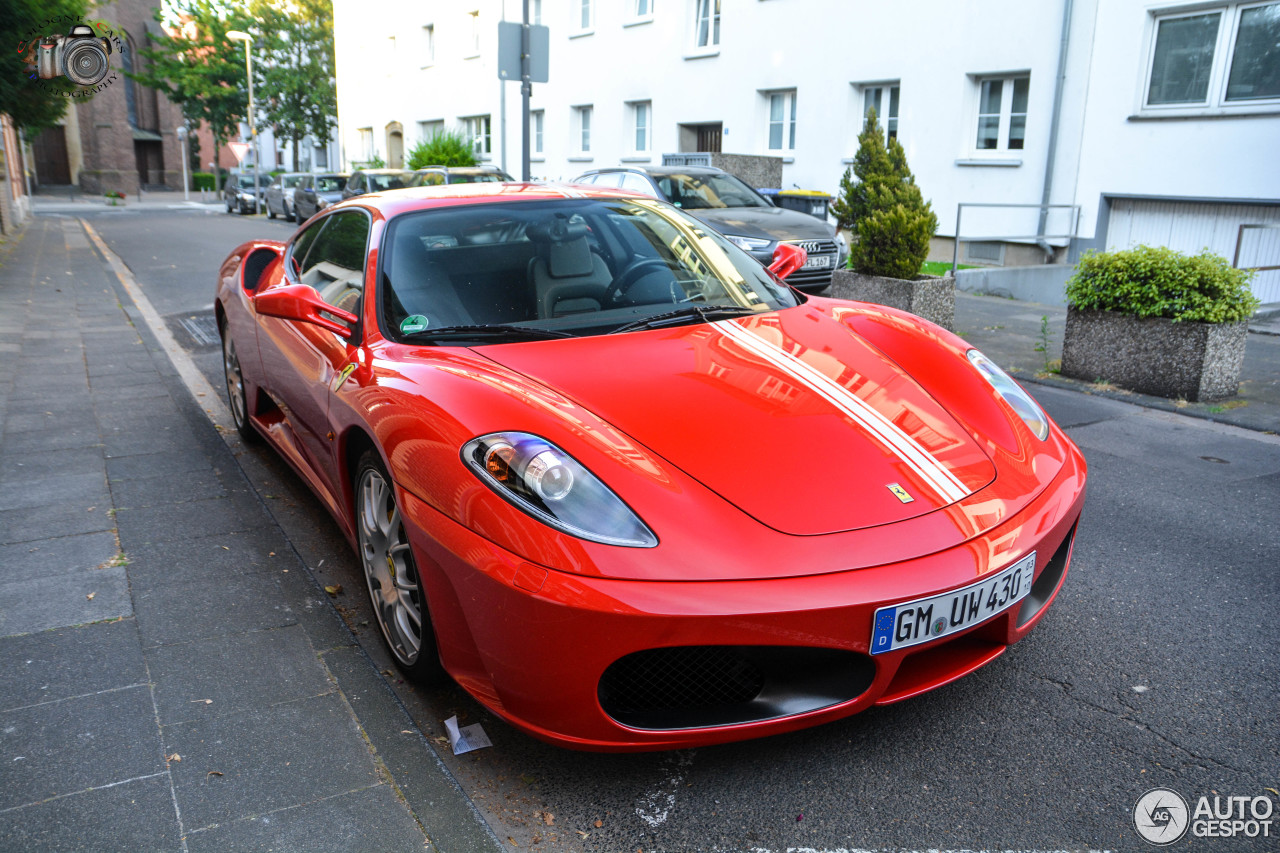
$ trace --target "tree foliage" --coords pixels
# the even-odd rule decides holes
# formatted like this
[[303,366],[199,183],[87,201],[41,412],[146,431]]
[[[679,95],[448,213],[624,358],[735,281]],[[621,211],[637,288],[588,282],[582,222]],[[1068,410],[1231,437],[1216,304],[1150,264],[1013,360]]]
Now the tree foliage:
[[896,139],[891,139],[886,147],[884,134],[874,110],[868,110],[852,167],[841,181],[841,193],[833,208],[841,225],[854,231],[858,237],[850,252],[851,266],[862,273],[914,280],[928,254],[930,240],[937,228],[938,220],[921,193],[908,166],[904,149]]
[[439,130],[429,139],[418,142],[410,151],[408,159],[408,169],[418,169],[436,165],[449,166],[476,166],[478,161],[470,139],[459,131]]
[[[247,74],[242,44],[227,39],[228,31],[247,29],[253,23],[243,9],[226,7],[206,0],[188,0],[171,11],[178,16],[178,31],[171,34],[162,31],[150,33],[151,47],[139,49],[138,54],[146,61],[128,75],[143,85],[162,91],[182,109],[184,116],[192,125],[207,124],[214,138],[214,162],[226,141],[237,134],[239,121],[247,115]],[[173,25],[175,21],[166,21],[160,7],[153,14],[158,23]]]
[[1066,283],[1066,297],[1078,309],[1111,311],[1143,317],[1162,317],[1176,321],[1221,323],[1247,321],[1260,302],[1248,288],[1253,275],[1251,271],[1232,268],[1225,258],[1205,250],[1192,257],[1168,248],[1142,245],[1132,249],[1104,252],[1089,252],[1080,260],[1073,275]]
[[86,0],[4,0],[0,5],[0,32],[11,40],[0,53],[0,113],[7,114],[16,126],[32,133],[54,125],[62,118],[71,99],[63,93],[67,87],[56,81],[31,79],[36,71],[26,60],[35,56],[31,51],[16,51],[12,42],[20,42],[23,47],[33,40],[59,32],[65,34],[70,27],[68,23],[54,23],[86,17]]
[[276,138],[292,143],[293,163],[298,164],[298,145],[309,134],[321,144],[327,144],[335,131],[336,99],[332,5],[330,0],[298,0],[285,4],[275,0],[254,0],[250,9],[256,21],[253,31],[260,35],[262,51],[256,90],[262,94],[260,108],[267,122],[274,127]]

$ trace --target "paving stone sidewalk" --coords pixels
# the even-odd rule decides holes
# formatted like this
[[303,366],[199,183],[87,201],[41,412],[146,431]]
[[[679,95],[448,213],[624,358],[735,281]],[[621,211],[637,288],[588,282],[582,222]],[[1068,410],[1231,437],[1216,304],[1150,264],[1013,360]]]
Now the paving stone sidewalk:
[[498,843],[359,647],[244,479],[230,452],[184,387],[76,220],[37,217],[0,251],[0,724],[0,850],[205,851],[275,850],[496,851]]

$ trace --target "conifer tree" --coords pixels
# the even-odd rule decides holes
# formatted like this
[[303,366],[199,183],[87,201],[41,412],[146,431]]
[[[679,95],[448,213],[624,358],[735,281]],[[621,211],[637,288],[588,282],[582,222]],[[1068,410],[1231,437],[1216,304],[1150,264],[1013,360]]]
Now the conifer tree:
[[868,110],[851,171],[858,181],[853,183],[847,170],[841,185],[841,198],[832,206],[842,226],[854,231],[857,238],[851,249],[851,266],[858,272],[914,280],[928,254],[930,240],[938,225],[937,217],[923,197],[907,164],[905,151],[895,138],[885,145],[884,135],[874,110]]

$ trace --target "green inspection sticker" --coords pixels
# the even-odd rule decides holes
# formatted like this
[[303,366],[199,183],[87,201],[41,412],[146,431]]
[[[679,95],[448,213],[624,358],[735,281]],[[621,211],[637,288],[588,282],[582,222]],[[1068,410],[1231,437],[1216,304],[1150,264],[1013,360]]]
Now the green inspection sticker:
[[400,332],[405,334],[423,331],[429,327],[429,320],[425,315],[415,314],[407,317],[400,323]]

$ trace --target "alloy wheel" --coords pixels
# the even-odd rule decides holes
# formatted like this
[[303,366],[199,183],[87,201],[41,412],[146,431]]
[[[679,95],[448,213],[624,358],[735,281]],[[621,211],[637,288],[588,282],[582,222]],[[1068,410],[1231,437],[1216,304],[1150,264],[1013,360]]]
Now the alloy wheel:
[[421,588],[392,487],[380,470],[368,465],[362,472],[357,489],[357,525],[360,553],[375,614],[388,645],[399,664],[407,668],[414,666],[422,650],[423,625]]

